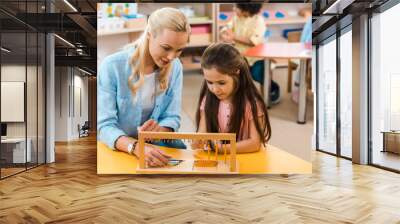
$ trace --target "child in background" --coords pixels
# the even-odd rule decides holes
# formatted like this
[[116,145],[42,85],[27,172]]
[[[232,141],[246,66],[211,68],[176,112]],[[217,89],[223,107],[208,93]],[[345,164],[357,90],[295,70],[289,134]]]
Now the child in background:
[[[203,84],[199,100],[199,105],[196,118],[198,132],[222,133],[236,133],[237,139],[237,153],[243,153],[259,151],[262,143],[262,146],[268,141],[271,135],[271,129],[266,106],[260,94],[257,90],[252,80],[248,64],[239,51],[229,44],[221,43],[209,45],[202,56],[201,65],[203,71],[205,80]],[[230,151],[228,145],[227,151]]]
[[[236,3],[234,9],[235,15],[225,28],[222,29],[220,37],[223,42],[234,43],[234,45],[242,54],[248,49],[264,42],[264,34],[266,30],[265,22],[262,16],[259,14],[262,7],[262,3]],[[264,81],[264,61],[259,58],[250,57],[246,57],[250,67],[251,74],[253,79],[262,85]],[[271,80],[271,89],[270,95],[272,104],[278,103],[280,99],[279,95],[279,85],[275,82]]]

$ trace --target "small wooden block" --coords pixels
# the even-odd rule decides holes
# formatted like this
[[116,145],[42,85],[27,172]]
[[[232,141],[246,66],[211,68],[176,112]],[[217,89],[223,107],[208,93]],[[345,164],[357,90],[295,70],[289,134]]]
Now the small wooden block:
[[[218,163],[217,164],[217,165],[213,167],[197,167],[194,165],[195,161],[196,160],[192,160],[188,159],[190,160],[185,160],[178,165],[177,166],[155,167],[147,167],[143,168],[137,167],[137,173],[142,174],[238,174],[238,171],[230,171],[230,167],[229,164],[226,164],[222,161],[213,161]],[[236,166],[238,169],[238,164]]]
[[195,160],[194,162],[194,166],[197,167],[216,167],[218,165],[218,161],[212,160]]

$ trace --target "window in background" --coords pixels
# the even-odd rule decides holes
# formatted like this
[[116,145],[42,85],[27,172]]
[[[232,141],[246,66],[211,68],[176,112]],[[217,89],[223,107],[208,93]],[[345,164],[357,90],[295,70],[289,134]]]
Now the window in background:
[[341,120],[340,129],[340,144],[341,144],[340,148],[341,156],[352,158],[352,35],[351,26],[350,29],[349,31],[344,31],[340,38],[340,122]]
[[400,70],[398,56],[400,50],[400,46],[398,40],[398,29],[394,28],[398,26],[398,21],[400,21],[400,4],[399,4],[379,14],[374,15],[371,19],[372,38],[371,36],[372,43],[371,56],[372,60],[371,89],[371,119],[372,123],[371,127],[372,149],[371,160],[373,164],[397,170],[400,170],[400,133],[391,132],[391,131],[400,129],[400,108],[399,104],[400,92]]
[[319,46],[318,51],[318,91],[318,128],[318,149],[327,152],[336,154],[336,41],[335,37],[331,37],[332,40],[324,44]]

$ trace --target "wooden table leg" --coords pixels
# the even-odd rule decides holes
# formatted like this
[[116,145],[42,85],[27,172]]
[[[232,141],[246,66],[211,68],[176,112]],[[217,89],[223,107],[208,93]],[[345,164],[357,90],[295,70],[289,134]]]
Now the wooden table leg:
[[299,93],[299,97],[298,112],[298,116],[297,123],[301,124],[305,124],[306,122],[306,116],[307,96],[307,86],[306,81],[307,63],[307,59],[301,59],[300,62],[300,74]]
[[270,86],[271,82],[270,65],[270,61],[267,57],[265,60],[264,58],[264,81],[262,89],[262,94],[264,98],[265,103],[268,109],[270,106]]

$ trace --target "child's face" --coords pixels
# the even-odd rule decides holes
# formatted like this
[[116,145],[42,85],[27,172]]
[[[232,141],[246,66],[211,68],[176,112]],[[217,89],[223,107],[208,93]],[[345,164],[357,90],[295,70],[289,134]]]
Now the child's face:
[[249,17],[250,14],[248,12],[244,11],[243,11],[237,7],[234,7],[234,11],[237,16],[240,17]]
[[160,68],[167,66],[173,59],[177,58],[181,54],[184,47],[186,47],[188,40],[188,33],[184,32],[177,32],[167,29],[165,29],[156,35],[149,34],[148,39],[149,37],[149,51],[152,58],[155,64]]
[[235,85],[234,82],[233,78],[227,74],[224,74],[219,72],[214,68],[210,68],[212,69],[203,69],[204,77],[207,83],[208,88],[218,99],[222,101],[226,101],[230,102],[232,97]]

